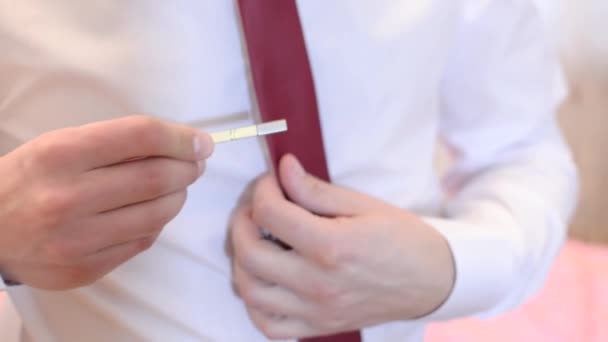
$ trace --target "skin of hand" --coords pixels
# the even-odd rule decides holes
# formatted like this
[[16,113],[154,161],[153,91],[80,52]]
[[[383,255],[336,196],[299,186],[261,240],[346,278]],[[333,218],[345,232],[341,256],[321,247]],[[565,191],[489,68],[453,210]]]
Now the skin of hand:
[[[288,339],[327,335],[358,329],[388,322],[416,319],[431,313],[443,304],[453,289],[455,278],[455,266],[450,248],[443,236],[412,213],[361,193],[324,182],[306,173],[294,156],[287,155],[281,161],[277,177],[265,174],[251,184],[242,197],[232,216],[228,249],[232,262],[234,288],[243,300],[252,321],[264,335],[272,339]],[[263,237],[261,233],[262,228],[291,248],[285,249]]]
[[124,118],[58,130],[43,134],[0,158],[0,271],[5,278],[41,289],[62,290],[88,285],[139,253],[151,247],[164,226],[181,210],[186,198],[187,187],[203,174],[206,160],[213,152],[213,143],[209,135],[192,128],[162,121],[144,116],[132,116]]

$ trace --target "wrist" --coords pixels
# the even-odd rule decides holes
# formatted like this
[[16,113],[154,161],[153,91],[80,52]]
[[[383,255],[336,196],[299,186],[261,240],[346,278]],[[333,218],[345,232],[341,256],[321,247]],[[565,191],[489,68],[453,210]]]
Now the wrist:
[[454,289],[456,280],[456,266],[453,254],[448,241],[444,238],[441,234],[437,233],[439,245],[442,246],[436,249],[437,269],[435,270],[437,289],[434,303],[430,310],[422,315],[425,316],[430,315],[442,307],[449,299]]
[[427,247],[424,258],[428,261],[424,263],[424,270],[421,275],[424,279],[421,284],[423,284],[425,296],[420,301],[421,305],[418,309],[414,317],[409,316],[409,319],[419,319],[431,315],[441,308],[450,298],[454,290],[456,282],[456,265],[451,248],[447,239],[432,227],[428,226],[430,234],[426,244]]

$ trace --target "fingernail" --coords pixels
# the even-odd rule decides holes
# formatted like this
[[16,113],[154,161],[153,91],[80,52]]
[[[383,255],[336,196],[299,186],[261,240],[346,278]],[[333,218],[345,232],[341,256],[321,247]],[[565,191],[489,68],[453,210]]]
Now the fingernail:
[[306,173],[303,167],[297,158],[294,157],[294,161],[293,170],[294,174],[299,177],[303,177]]
[[208,134],[204,133],[199,133],[194,137],[193,146],[194,152],[197,159],[205,159],[209,157],[213,152],[214,144],[211,138]]

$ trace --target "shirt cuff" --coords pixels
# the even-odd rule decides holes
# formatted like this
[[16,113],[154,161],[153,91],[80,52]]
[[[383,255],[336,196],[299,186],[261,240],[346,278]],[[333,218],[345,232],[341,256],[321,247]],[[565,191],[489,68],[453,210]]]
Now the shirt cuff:
[[428,322],[442,321],[471,316],[487,311],[498,305],[505,298],[513,282],[515,268],[513,254],[504,238],[469,223],[436,218],[423,218],[425,222],[441,233],[448,242],[453,256],[456,275],[455,283],[451,293],[445,302],[435,311],[421,320]]

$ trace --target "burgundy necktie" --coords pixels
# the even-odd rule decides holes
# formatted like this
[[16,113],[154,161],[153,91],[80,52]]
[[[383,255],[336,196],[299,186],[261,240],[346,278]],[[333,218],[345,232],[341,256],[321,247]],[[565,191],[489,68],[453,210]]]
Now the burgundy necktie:
[[[281,157],[287,153],[294,154],[309,173],[329,182],[329,174],[327,166],[320,124],[315,89],[306,47],[295,0],[238,0],[243,30],[245,36],[251,71],[258,109],[261,117],[264,121],[286,119],[289,128],[287,132],[267,137],[268,149],[276,168]],[[331,336],[303,339],[302,342],[361,342],[361,335],[358,331]]]

